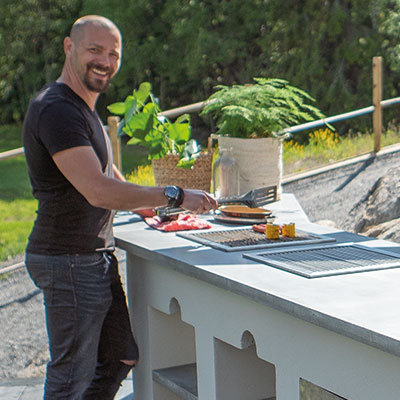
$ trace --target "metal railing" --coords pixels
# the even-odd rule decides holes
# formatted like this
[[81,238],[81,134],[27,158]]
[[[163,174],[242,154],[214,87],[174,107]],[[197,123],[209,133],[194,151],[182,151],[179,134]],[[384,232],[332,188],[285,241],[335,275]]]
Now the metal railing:
[[15,149],[0,153],[0,161],[3,160],[19,156],[20,155],[24,154],[24,148],[22,147]]
[[[364,108],[346,113],[341,114],[323,119],[317,120],[310,122],[291,127],[283,130],[282,132],[289,133],[294,133],[299,132],[305,130],[316,128],[327,124],[341,121],[346,120],[364,115],[373,113],[377,107],[373,106],[370,106]],[[400,103],[400,96],[395,98],[389,99],[381,101],[381,107],[384,108]]]

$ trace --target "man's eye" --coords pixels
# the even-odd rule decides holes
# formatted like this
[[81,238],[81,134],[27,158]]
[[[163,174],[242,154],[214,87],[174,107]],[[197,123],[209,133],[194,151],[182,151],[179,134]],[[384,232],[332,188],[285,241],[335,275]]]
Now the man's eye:
[[89,51],[93,53],[97,53],[98,51],[98,49],[96,48],[89,48]]

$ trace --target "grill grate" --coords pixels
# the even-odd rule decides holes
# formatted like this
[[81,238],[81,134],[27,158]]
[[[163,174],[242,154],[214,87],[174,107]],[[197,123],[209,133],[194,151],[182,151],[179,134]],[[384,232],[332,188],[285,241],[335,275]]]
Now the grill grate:
[[353,244],[345,244],[341,245],[332,245],[305,247],[290,250],[288,249],[278,251],[276,250],[267,253],[249,254],[245,254],[242,256],[256,261],[310,278],[336,275],[368,271],[400,267],[400,256],[396,254],[381,250]]
[[273,247],[278,247],[294,245],[298,245],[312,243],[333,242],[335,239],[329,237],[312,234],[302,231],[296,230],[296,238],[281,237],[275,240],[267,239],[264,233],[257,232],[250,228],[241,228],[239,229],[235,229],[211,231],[196,233],[177,233],[177,235],[196,242],[219,249],[227,251],[234,251],[249,250]]

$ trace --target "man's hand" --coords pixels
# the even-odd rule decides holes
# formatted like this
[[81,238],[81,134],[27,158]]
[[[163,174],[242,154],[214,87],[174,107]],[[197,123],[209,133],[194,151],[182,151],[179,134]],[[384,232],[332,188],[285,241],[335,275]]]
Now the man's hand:
[[184,200],[181,207],[185,209],[193,212],[199,214],[207,213],[211,210],[215,210],[218,206],[217,201],[209,194],[204,191],[200,190],[190,189],[184,189]]

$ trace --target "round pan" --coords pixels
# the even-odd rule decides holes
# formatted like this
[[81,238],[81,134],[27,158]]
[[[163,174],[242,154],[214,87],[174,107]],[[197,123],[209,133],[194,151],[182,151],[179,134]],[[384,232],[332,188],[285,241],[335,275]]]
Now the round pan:
[[218,208],[222,214],[233,217],[240,218],[264,218],[270,215],[272,211],[261,208],[251,208],[246,206],[238,205],[225,205],[227,206],[222,206]]

